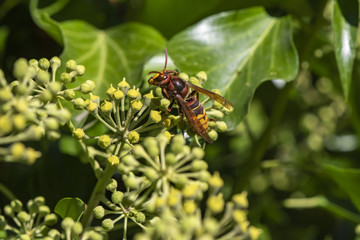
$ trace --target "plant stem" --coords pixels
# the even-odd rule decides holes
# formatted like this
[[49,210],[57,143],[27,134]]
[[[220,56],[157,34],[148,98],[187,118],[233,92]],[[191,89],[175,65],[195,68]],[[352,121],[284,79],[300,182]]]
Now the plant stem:
[[11,201],[12,200],[16,199],[16,197],[6,186],[1,183],[0,184],[0,192]]

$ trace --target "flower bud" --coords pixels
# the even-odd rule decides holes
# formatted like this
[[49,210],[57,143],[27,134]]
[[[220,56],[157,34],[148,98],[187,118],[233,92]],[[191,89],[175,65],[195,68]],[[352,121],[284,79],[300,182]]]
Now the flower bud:
[[105,149],[110,146],[112,139],[107,135],[103,135],[101,136],[100,136],[98,140],[97,145],[102,148]]
[[113,106],[114,105],[110,102],[105,100],[101,105],[100,108],[102,111],[106,113],[111,111]]
[[154,123],[159,123],[162,119],[161,112],[159,111],[153,110],[152,109],[150,113],[150,117],[149,119]]
[[124,97],[124,93],[120,90],[119,89],[117,90],[113,93],[113,97],[117,100],[122,99]]
[[4,209],[4,213],[5,215],[10,217],[14,217],[14,212],[11,206],[9,205],[5,205]]
[[133,89],[129,89],[127,92],[127,96],[129,96],[131,98],[135,99],[141,97],[141,95],[139,91],[134,88]]
[[196,171],[205,170],[209,167],[208,166],[207,162],[206,162],[202,160],[195,160],[193,161],[192,161],[191,165],[192,171]]
[[50,208],[48,206],[44,205],[39,207],[39,212],[40,216],[45,216],[50,213]]
[[[48,226],[52,226],[52,225],[56,224],[57,220],[57,216],[53,213],[46,215],[44,219],[44,223]],[[63,223],[65,220],[64,218]]]
[[39,69],[38,64],[38,60],[34,59],[30,59],[28,62],[29,66],[34,67],[37,71]]
[[86,68],[85,70],[85,66],[81,65],[77,65],[76,67],[76,71],[78,76],[82,76],[85,72]]
[[61,223],[62,228],[66,231],[71,229],[72,228],[74,224],[74,220],[72,218],[68,217],[66,217],[66,219],[65,217]]
[[49,84],[50,76],[49,72],[40,69],[37,73],[36,76],[36,82],[40,85],[45,86],[48,82]]
[[142,107],[143,105],[141,101],[139,100],[132,100],[131,103],[131,108],[136,111],[139,111]]
[[46,89],[47,90],[44,90],[40,93],[39,98],[43,103],[47,103],[51,100],[53,96],[51,92],[52,91],[50,91]]
[[29,235],[25,234],[21,234],[19,238],[19,240],[31,240],[31,237]]
[[97,219],[102,219],[104,217],[105,213],[105,209],[101,206],[98,206],[93,209],[94,217]]
[[4,216],[0,215],[0,231],[3,231],[4,230],[6,225],[6,221]]
[[144,223],[146,219],[146,218],[145,214],[141,212],[137,212],[136,216],[135,217],[136,222],[140,223]]
[[233,218],[235,222],[240,223],[247,221],[247,214],[245,210],[243,210],[235,209],[232,214]]
[[112,229],[113,229],[114,225],[114,222],[109,218],[106,219],[102,221],[102,225],[103,229],[108,231]]
[[66,63],[66,70],[67,72],[76,71],[77,64],[76,63],[74,60],[68,60]]
[[107,89],[106,94],[110,97],[112,97],[116,90],[112,85],[111,83],[110,88]]
[[41,156],[41,152],[36,151],[32,148],[27,148],[27,149],[25,153],[25,159],[26,163],[31,164],[33,164],[37,158],[39,158]]
[[167,164],[168,165],[172,165],[176,163],[176,155],[173,153],[167,153],[165,156],[165,160]]
[[192,147],[191,153],[193,157],[193,158],[198,159],[203,159],[203,158],[205,154],[204,150],[202,148],[198,147],[194,147],[193,149]]
[[223,211],[225,203],[223,198],[222,194],[218,194],[217,196],[210,196],[207,201],[207,205],[209,208],[213,213],[219,213]]
[[61,89],[61,84],[58,82],[52,82],[48,84],[48,88],[51,92],[52,94],[56,95]]
[[13,144],[12,143],[10,150],[11,156],[12,156],[14,160],[21,160],[24,156],[25,152],[25,148],[26,149],[24,144],[20,142],[18,142]]
[[119,158],[117,156],[113,155],[111,155],[107,160],[109,164],[113,166],[114,165],[118,165],[119,163]]
[[30,214],[37,214],[39,211],[39,206],[35,201],[31,199],[31,201],[30,199],[27,203],[27,207],[29,211]]
[[211,177],[211,175],[208,171],[204,170],[202,170],[198,173],[197,177],[198,175],[198,180],[205,182],[208,182]]
[[136,176],[131,172],[130,171],[129,175],[124,175],[123,178],[125,184],[128,188],[133,189],[137,189],[139,186],[139,182]]
[[216,101],[214,101],[213,104],[213,108],[217,109],[218,110],[222,110],[224,107],[222,104]]
[[39,68],[42,70],[48,70],[50,66],[50,64],[49,60],[45,58],[41,58],[38,63]]
[[162,94],[162,88],[158,87],[155,89],[155,95],[159,97],[160,97],[164,96]]
[[183,196],[187,198],[195,198],[198,194],[200,190],[199,184],[195,182],[191,182],[186,185],[185,186],[182,190]]
[[139,162],[135,159],[133,155],[129,154],[125,155],[122,159],[122,162],[129,166],[138,166],[139,164]]
[[186,81],[189,81],[189,76],[185,73],[180,73],[179,76],[180,78]]
[[92,112],[96,111],[98,108],[98,104],[94,102],[90,102],[86,109],[87,111]]
[[224,116],[223,112],[220,111],[215,109],[211,109],[213,110],[207,111],[207,114],[210,119],[211,118],[220,119],[224,117]]
[[[28,129],[29,135],[32,136],[32,140],[40,140],[45,134],[45,129],[43,127],[35,125],[31,125]],[[1,123],[0,125],[1,127]]]
[[248,206],[247,192],[245,191],[241,192],[243,193],[233,195],[232,200],[236,205],[237,206],[243,208],[247,208]]
[[52,69],[55,70],[59,67],[60,67],[61,63],[61,59],[60,61],[59,57],[55,56],[50,59],[50,64]]
[[128,135],[128,139],[130,142],[130,143],[134,144],[138,142],[139,142],[140,136],[140,134],[139,133],[135,131],[131,131]]
[[224,184],[223,180],[221,178],[219,172],[215,172],[211,178],[209,180],[209,185],[214,188],[221,188]]
[[73,100],[72,101],[73,105],[75,109],[81,110],[85,108],[86,106],[86,104],[83,98],[77,98]]
[[20,114],[17,114],[13,116],[13,126],[14,126],[16,130],[20,131],[24,129],[26,126],[26,120],[24,116]]
[[23,222],[23,224],[29,221],[31,220],[29,219],[31,219],[29,214],[27,212],[23,211],[22,211],[18,213],[17,216],[17,217],[22,224]]
[[211,140],[212,139],[214,141],[216,141],[218,137],[218,133],[214,130],[210,130],[208,133],[208,134]]
[[118,87],[124,92],[127,92],[130,87],[130,85],[125,81],[125,77],[121,82],[118,83]]
[[59,123],[57,119],[52,117],[47,117],[49,118],[44,119],[44,124],[47,129],[52,130],[57,130],[59,127]]
[[12,131],[12,124],[10,119],[9,116],[3,115],[5,116],[0,116],[0,135],[4,135],[7,134]]
[[160,101],[160,110],[165,112],[167,111],[170,104],[170,100],[166,99],[167,98],[162,98]]
[[202,71],[201,71],[197,73],[196,76],[200,81],[200,82],[204,82],[207,81],[207,76],[206,72]]
[[14,212],[20,212],[22,209],[23,204],[22,203],[20,200],[16,199],[14,201],[13,199],[10,203],[10,207],[11,206]]
[[119,191],[115,191],[114,193],[113,191],[113,195],[112,193],[111,199],[114,204],[118,204],[122,202],[124,196],[123,192]]
[[66,100],[70,101],[74,99],[75,97],[75,91],[71,89],[67,89],[63,91],[65,92],[64,93],[63,95]]
[[199,79],[198,79],[194,77],[190,77],[189,82],[194,85],[199,86],[201,85]]
[[147,168],[144,173],[144,174],[151,182],[155,182],[156,178],[157,180],[159,176],[158,175],[157,171],[155,169],[151,168]]
[[72,78],[70,74],[65,72],[61,74],[60,77],[60,82],[64,84],[68,84],[68,83],[72,82]]
[[136,158],[140,158],[146,156],[147,154],[144,149],[141,145],[134,145],[133,150],[132,148],[133,153]]
[[110,179],[107,185],[106,186],[106,190],[113,192],[115,191],[118,185],[117,181],[114,179]]
[[192,200],[186,200],[183,205],[184,212],[189,215],[191,215],[195,213],[197,207],[195,202]]
[[217,121],[216,124],[216,128],[218,132],[226,132],[227,130],[227,124],[223,121]]
[[16,79],[20,79],[24,77],[28,69],[28,61],[24,58],[19,58],[14,64],[13,74]]
[[11,93],[11,88],[7,86],[6,86],[1,89],[0,90],[0,101],[1,101],[5,102],[10,100],[13,96],[12,91]]
[[72,232],[76,235],[80,235],[82,233],[83,229],[83,227],[81,223],[79,222],[75,222],[72,228]]
[[80,85],[80,89],[81,93],[85,94],[89,93],[93,91],[95,87],[95,83],[94,82],[90,80],[86,80],[85,82]]
[[160,154],[159,153],[158,143],[154,137],[148,137],[144,139],[143,144],[145,147],[148,153],[151,157],[154,157]]

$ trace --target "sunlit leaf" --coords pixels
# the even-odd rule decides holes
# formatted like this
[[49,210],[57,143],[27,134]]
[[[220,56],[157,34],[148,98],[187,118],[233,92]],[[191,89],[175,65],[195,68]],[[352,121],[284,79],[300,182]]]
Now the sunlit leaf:
[[256,89],[262,81],[281,78],[286,81],[294,80],[298,70],[298,60],[297,53],[292,40],[292,31],[289,17],[277,18],[269,16],[262,8],[252,8],[244,10],[221,13],[210,17],[183,31],[172,38],[169,43],[169,53],[180,70],[192,75],[202,70],[206,71],[208,75],[208,81],[203,85],[208,89],[219,88],[225,97],[229,99],[235,106],[235,112],[227,118],[228,125],[232,128],[239,124],[243,119],[248,111],[249,103]]
[[59,201],[56,205],[54,210],[63,220],[66,216],[71,218],[75,221],[78,221],[85,209],[85,205],[83,201],[81,199],[77,198],[72,198],[68,197],[70,198],[64,198]]
[[333,17],[332,22],[334,33],[334,38],[335,54],[338,67],[340,73],[340,77],[344,94],[347,99],[350,89],[352,76],[352,72],[354,60],[356,53],[357,30],[359,10],[358,9],[358,0],[342,0],[338,1],[334,0]]
[[338,167],[330,165],[325,165],[324,168],[325,172],[334,180],[341,189],[343,191],[348,195],[350,199],[360,212],[360,193],[358,189],[359,184],[360,180],[360,170],[357,169],[343,168]]

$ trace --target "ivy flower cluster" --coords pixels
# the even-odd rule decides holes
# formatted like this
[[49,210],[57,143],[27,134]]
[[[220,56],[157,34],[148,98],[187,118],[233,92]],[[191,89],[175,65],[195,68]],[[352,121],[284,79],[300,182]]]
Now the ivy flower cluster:
[[0,69],[0,146],[5,146],[0,148],[0,160],[9,161],[19,161],[31,164],[42,154],[29,147],[27,147],[21,142],[28,141],[36,141],[45,136],[50,140],[54,140],[60,138],[60,133],[59,128],[71,119],[71,115],[70,111],[62,107],[59,98],[67,98],[76,90],[86,93],[95,87],[94,83],[89,80],[84,83],[77,89],[65,89],[65,84],[75,81],[75,77],[83,75],[85,70],[84,66],[74,64],[73,60],[66,62],[66,71],[60,75],[60,81],[56,81],[56,72],[62,63],[58,57],[54,57],[49,60],[45,58],[38,60],[32,59],[28,61],[22,57],[14,63],[13,74],[16,80],[8,82],[3,73]]

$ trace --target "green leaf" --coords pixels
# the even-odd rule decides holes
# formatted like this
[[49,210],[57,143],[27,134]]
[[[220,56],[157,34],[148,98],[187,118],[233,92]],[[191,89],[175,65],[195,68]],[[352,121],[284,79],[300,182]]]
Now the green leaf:
[[64,136],[60,139],[59,143],[59,147],[61,152],[72,156],[78,156],[82,151],[81,147],[77,140],[76,140],[72,137],[68,136]]
[[356,53],[357,30],[359,13],[357,0],[344,0],[338,1],[334,0],[333,7],[333,16],[332,21],[334,36],[334,40],[335,54],[338,67],[340,73],[340,77],[345,98],[348,98],[351,84],[353,64]]
[[[70,87],[77,86],[82,82],[88,79],[93,80],[96,85],[95,94],[105,97],[105,91],[110,85],[110,83],[116,84],[125,77],[130,84],[134,85],[138,85],[142,82],[141,75],[143,66],[148,59],[165,48],[165,40],[161,34],[151,27],[137,23],[128,23],[103,30],[95,27],[81,20],[74,20],[62,22],[56,22],[48,17],[47,9],[52,10],[51,6],[43,10],[36,9],[36,6],[32,6],[32,15],[35,22],[57,40],[63,42],[64,48],[61,58],[63,63],[61,68],[64,68],[65,62],[70,59],[74,59],[79,64],[85,65],[86,69],[84,76],[78,77],[76,82],[68,85]],[[57,28],[61,34],[61,40],[56,32]]]
[[4,26],[0,26],[0,57],[2,57],[4,53],[6,46],[6,42],[9,32],[8,28]]
[[228,116],[227,121],[229,127],[233,128],[241,122],[247,113],[250,101],[256,89],[262,81],[273,79],[282,79],[286,81],[292,81],[298,73],[298,56],[292,40],[292,30],[289,18],[277,18],[271,17],[261,8],[252,8],[245,10],[226,12],[214,15],[181,32],[172,38],[169,43],[169,53],[180,70],[192,75],[202,70],[206,71],[208,75],[208,80],[203,86],[208,89],[218,88],[235,106],[235,112]]
[[85,205],[83,201],[81,199],[68,197],[69,198],[64,198],[59,201],[56,205],[54,211],[63,219],[66,217],[71,217],[74,221],[78,221],[85,209]]
[[360,170],[356,169],[346,168],[341,168],[336,166],[328,165],[324,165],[324,170],[337,184],[349,197],[350,199],[360,212],[360,194],[359,190],[360,174]]

